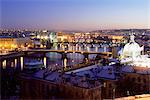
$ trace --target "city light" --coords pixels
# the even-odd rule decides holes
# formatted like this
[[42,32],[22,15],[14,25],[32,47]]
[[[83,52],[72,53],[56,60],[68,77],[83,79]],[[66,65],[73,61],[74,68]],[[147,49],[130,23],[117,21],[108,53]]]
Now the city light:
[[40,38],[40,35],[37,35],[37,38]]
[[0,29],[0,65],[1,87],[1,92],[0,96],[2,100],[35,100],[58,100],[56,99],[65,100],[65,99],[72,100],[150,100],[150,27],[149,8],[150,4],[149,0],[2,0],[0,8],[1,9],[2,21]]
[[47,40],[48,38],[48,36],[43,37]]

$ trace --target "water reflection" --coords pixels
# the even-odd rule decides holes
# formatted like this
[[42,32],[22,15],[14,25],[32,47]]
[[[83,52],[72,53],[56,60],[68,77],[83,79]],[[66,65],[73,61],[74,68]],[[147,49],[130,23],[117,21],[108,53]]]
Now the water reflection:
[[63,65],[65,69],[67,66],[67,60],[66,57],[63,61]]
[[15,59],[15,64],[14,66],[16,69],[17,65],[17,59]]
[[[76,64],[83,63],[84,58],[83,54],[77,53],[67,53],[67,59],[62,59],[62,55],[60,53],[52,52],[48,52],[47,54],[46,52],[46,57],[43,58],[43,63],[45,67],[55,67],[57,66],[63,68],[63,67],[66,68],[67,66],[71,66]],[[54,44],[56,45],[51,49],[60,50],[67,50],[82,51],[86,51],[101,52],[110,52],[111,50],[111,48],[107,45],[100,46],[99,44],[91,44],[93,45],[89,44],[67,44],[63,43],[65,44],[56,44],[58,45]],[[90,54],[89,57],[90,60],[95,59],[96,55],[97,54]],[[22,65],[23,67],[23,58],[21,58],[21,66],[23,69]],[[26,59],[28,59],[27,57]]]
[[44,63],[44,67],[48,66],[47,65],[47,58],[45,56],[43,62]]
[[[45,58],[46,60],[44,60],[44,65],[48,66],[47,67],[51,66],[55,66],[57,63],[57,66],[64,67],[69,66],[80,63],[82,62],[84,57],[83,56],[83,55],[76,53],[68,53],[67,56],[68,59],[62,59],[62,58],[61,54],[52,52],[48,52],[50,53],[47,53]],[[47,59],[48,63],[46,64],[45,65]]]
[[6,61],[5,59],[2,63],[3,69],[7,68],[6,67]]
[[24,58],[22,57],[20,57],[21,65],[21,70],[23,70],[24,64]]

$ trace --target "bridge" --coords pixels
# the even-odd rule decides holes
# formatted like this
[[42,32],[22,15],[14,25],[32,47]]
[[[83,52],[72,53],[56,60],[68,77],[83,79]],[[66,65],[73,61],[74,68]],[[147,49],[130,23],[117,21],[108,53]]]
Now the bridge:
[[15,61],[16,58],[17,60],[18,65],[19,63],[18,67],[19,65],[20,67],[20,62],[21,56],[24,57],[29,56],[33,57],[36,55],[32,56],[32,54],[42,54],[42,56],[40,56],[41,58],[45,56],[46,53],[50,52],[54,52],[58,53],[62,55],[62,59],[65,60],[63,59],[68,59],[67,54],[70,53],[78,53],[83,55],[84,57],[84,61],[88,61],[89,59],[89,55],[91,54],[95,54],[99,55],[103,57],[107,57],[107,58],[111,56],[113,54],[110,52],[100,52],[86,51],[82,51],[66,50],[59,50],[43,49],[27,49],[29,50],[25,50],[20,52],[9,53],[5,55],[0,55],[0,67],[4,66],[3,65],[3,63],[6,59],[6,66],[9,66],[14,65]]
[[100,52],[86,51],[82,51],[68,50],[58,50],[44,49],[29,49],[27,50],[22,51],[24,52],[28,52],[26,53],[31,52],[46,52],[44,53],[50,52],[63,53],[74,53],[87,54],[99,54],[106,55],[110,55],[113,53],[109,52]]
[[111,52],[100,52],[86,51],[81,51],[67,50],[58,50],[44,49],[27,49],[29,50],[25,50],[21,52],[14,52],[3,55],[0,55],[0,61],[3,60],[7,59],[16,58],[22,56],[28,55],[36,53],[43,53],[54,52],[62,54],[62,58],[67,58],[67,55],[65,54],[72,53],[76,53],[83,54],[85,58],[88,58],[88,55],[91,54],[103,55],[104,56],[110,57],[112,54]]
[[[10,67],[15,65],[15,62],[19,68],[21,65],[21,57],[24,57],[25,55],[25,53],[23,52],[7,52],[9,53],[1,54],[0,55],[0,68],[3,68],[5,65],[5,67],[9,66]],[[31,52],[29,53],[27,54],[30,55],[34,54],[35,53]],[[6,64],[3,64],[4,63]]]
[[45,49],[29,49],[22,52],[25,52],[25,55],[29,55],[27,54],[32,52],[37,53],[42,53],[53,52],[60,53],[62,55],[62,59],[67,58],[67,54],[70,53],[78,53],[83,55],[85,59],[87,58],[88,59],[89,54],[94,54],[101,55],[107,57],[111,57],[112,53],[110,52],[100,52],[86,51],[82,51],[68,50],[59,50]]

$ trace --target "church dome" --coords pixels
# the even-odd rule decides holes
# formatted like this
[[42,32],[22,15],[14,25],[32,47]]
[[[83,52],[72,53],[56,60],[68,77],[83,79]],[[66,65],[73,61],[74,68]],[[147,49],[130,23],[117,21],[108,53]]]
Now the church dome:
[[124,58],[129,57],[135,58],[136,57],[141,55],[141,48],[138,43],[137,44],[134,40],[134,35],[131,35],[130,38],[130,42],[125,45],[123,51],[123,56]]

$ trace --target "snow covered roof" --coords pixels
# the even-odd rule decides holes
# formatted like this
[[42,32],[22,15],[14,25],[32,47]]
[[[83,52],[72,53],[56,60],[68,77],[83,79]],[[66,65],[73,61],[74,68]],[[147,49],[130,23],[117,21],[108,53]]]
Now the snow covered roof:
[[127,73],[131,73],[144,74],[149,74],[150,76],[150,68],[140,67],[127,65],[122,67],[122,72]]
[[68,72],[65,73],[68,74],[69,74],[73,72],[74,73],[77,75],[82,76],[88,75],[90,78],[97,79],[103,78],[108,79],[115,80],[116,78],[115,71],[113,67],[114,66],[101,66],[97,64],[98,65],[94,65],[83,68]]
[[[33,76],[33,77],[43,79],[48,81],[55,82],[57,84],[68,84],[74,86],[85,88],[92,88],[98,86],[102,86],[103,83],[102,83],[100,79],[111,80],[117,80],[118,76],[119,78],[121,74],[117,74],[118,72],[117,68],[117,65],[114,65],[102,66],[98,64],[90,66],[83,68],[82,68],[75,70],[63,73],[62,72],[54,71],[49,71],[48,69],[40,70],[39,71],[34,73]],[[129,65],[124,65],[122,66],[118,66],[119,67],[121,68],[119,73],[129,73],[146,74],[146,75],[149,74],[150,76],[150,68],[136,67]]]
[[[70,74],[63,74],[56,71],[46,72],[46,68],[45,70],[41,70],[33,74],[33,78],[34,77],[46,80],[60,84],[66,82],[64,83],[69,84],[75,86],[86,88],[92,88],[96,86],[101,86],[101,82],[98,81],[95,85],[95,82],[93,83],[88,82],[91,80],[87,80],[84,76],[77,76],[79,75],[74,76]],[[44,73],[46,73],[45,79],[44,77]]]

